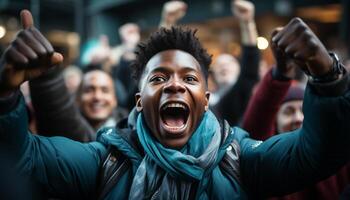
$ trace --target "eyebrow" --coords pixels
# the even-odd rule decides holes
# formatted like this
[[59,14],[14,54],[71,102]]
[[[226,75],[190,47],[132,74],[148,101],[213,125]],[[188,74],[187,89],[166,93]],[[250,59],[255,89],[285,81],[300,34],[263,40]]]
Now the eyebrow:
[[[158,67],[157,67],[154,69],[150,71],[150,74],[158,72],[162,72],[165,73],[173,71],[171,70],[170,70],[164,67],[160,66]],[[181,71],[190,72],[196,72],[199,71],[191,67],[186,67],[186,66],[182,68]]]

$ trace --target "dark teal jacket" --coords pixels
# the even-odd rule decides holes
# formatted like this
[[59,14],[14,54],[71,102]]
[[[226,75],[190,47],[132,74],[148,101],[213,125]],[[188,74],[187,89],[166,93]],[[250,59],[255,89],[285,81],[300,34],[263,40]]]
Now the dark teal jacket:
[[[348,160],[350,139],[350,92],[348,88],[348,76],[334,83],[321,85],[309,84],[306,90],[303,108],[305,116],[303,127],[296,131],[290,133],[278,135],[264,142],[252,140],[246,132],[238,128],[233,128],[234,139],[240,145],[240,180],[233,179],[231,184],[235,186],[235,191],[230,191],[232,194],[231,199],[240,199],[248,197],[262,197],[295,191],[303,186],[324,178],[332,174]],[[96,197],[97,193],[100,165],[107,153],[107,146],[116,144],[113,138],[116,129],[105,129],[101,132],[97,142],[84,144],[61,137],[53,137],[49,138],[35,135],[28,133],[27,117],[23,99],[18,96],[0,100],[0,144],[3,150],[10,154],[16,159],[17,167],[21,174],[28,176],[35,181],[36,186],[46,192],[51,196],[60,197],[66,199],[92,199]],[[135,163],[116,184],[105,199],[127,199],[128,191],[122,190],[120,186],[125,184],[130,185],[132,180],[128,177],[135,170]],[[221,199],[221,193],[213,193],[211,198]],[[227,188],[223,182],[210,184],[222,184],[223,190]]]

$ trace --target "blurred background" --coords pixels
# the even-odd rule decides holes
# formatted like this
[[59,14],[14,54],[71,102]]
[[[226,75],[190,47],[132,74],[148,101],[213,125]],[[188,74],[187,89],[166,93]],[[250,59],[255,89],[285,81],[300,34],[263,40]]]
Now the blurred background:
[[[13,39],[14,35],[20,28],[19,15],[20,10],[25,8],[32,11],[36,25],[52,43],[56,49],[64,54],[66,64],[82,65],[84,53],[97,44],[101,35],[106,35],[110,46],[120,45],[120,37],[118,33],[118,28],[125,23],[132,22],[140,26],[142,40],[158,27],[163,4],[167,1],[155,0],[30,0],[0,0],[0,44],[3,49]],[[296,16],[300,17],[308,23],[329,49],[335,50],[344,60],[347,55],[346,47],[350,45],[350,2],[345,0],[272,0],[268,1],[258,0],[252,0],[256,7],[256,13],[255,17],[259,35],[258,45],[262,52],[262,58],[270,65],[273,61],[271,53],[267,47],[272,28],[286,24],[291,17]],[[239,26],[237,20],[231,15],[231,0],[194,0],[186,1],[188,8],[186,15],[179,23],[199,29],[198,36],[214,57],[221,53],[240,54],[239,33]]]

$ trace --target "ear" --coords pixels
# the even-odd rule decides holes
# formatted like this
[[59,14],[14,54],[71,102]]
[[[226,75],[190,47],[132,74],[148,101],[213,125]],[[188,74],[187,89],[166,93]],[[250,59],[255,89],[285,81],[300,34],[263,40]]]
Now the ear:
[[205,96],[206,97],[205,104],[205,111],[208,111],[209,107],[209,103],[210,93],[209,91],[206,91]]
[[136,106],[137,111],[140,112],[142,111],[143,107],[142,108],[141,96],[140,92],[139,92],[135,94]]

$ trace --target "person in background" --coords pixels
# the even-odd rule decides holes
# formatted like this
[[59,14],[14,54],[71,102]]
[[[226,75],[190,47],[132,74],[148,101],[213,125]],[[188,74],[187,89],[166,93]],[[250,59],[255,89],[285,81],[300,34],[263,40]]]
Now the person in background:
[[37,121],[38,132],[45,134],[45,136],[64,136],[78,141],[87,142],[95,140],[95,134],[96,130],[104,126],[115,126],[117,121],[127,116],[127,112],[118,106],[113,80],[109,74],[99,69],[92,69],[83,74],[81,83],[75,95],[72,96],[65,85],[62,74],[60,70],[55,70],[48,73],[37,79],[30,81],[33,104]]
[[186,3],[182,1],[175,0],[173,1],[169,1],[164,4],[163,7],[161,15],[161,19],[159,25],[159,27],[168,28],[168,29],[177,24],[179,20],[181,20],[185,15],[188,7]]
[[70,65],[63,70],[63,75],[66,87],[70,93],[71,94],[75,94],[76,92],[77,91],[82,79],[82,71],[79,67],[72,65]]
[[255,8],[253,3],[243,0],[232,1],[232,11],[234,16],[238,18],[240,26],[242,47],[242,55],[240,64],[232,55],[226,54],[219,56],[213,64],[211,68],[215,82],[217,85],[217,90],[212,93],[210,101],[210,105],[214,112],[218,117],[226,119],[231,125],[237,125],[241,119],[245,110],[253,89],[253,88],[260,78],[258,73],[260,57],[259,51],[256,45],[257,33],[254,17]]
[[[302,106],[304,98],[304,91],[300,84],[292,80],[299,76],[297,69],[302,63],[296,62],[292,59],[288,57],[272,42],[271,47],[276,59],[276,67],[274,67],[266,74],[261,82],[257,86],[256,91],[250,100],[243,118],[242,128],[250,132],[251,137],[258,140],[266,140],[271,137],[278,134],[292,131],[302,127],[304,116]],[[350,166],[348,165],[341,168],[336,175],[330,177],[314,185],[305,187],[301,191],[288,195],[279,197],[269,198],[272,200],[303,200],[316,199],[320,200],[339,199],[340,194],[343,190],[350,180]],[[306,66],[301,67],[305,68]]]
[[237,81],[238,78],[240,74],[240,65],[238,60],[233,56],[229,54],[220,54],[215,60],[211,68],[213,73],[213,77],[218,88],[218,90],[214,91],[212,95],[211,102],[212,104],[216,104],[234,85]]
[[84,57],[86,57],[86,63],[83,65],[100,65],[106,68],[106,67],[110,66],[110,60],[111,48],[109,43],[109,39],[107,35],[101,34],[103,35],[100,35],[96,46],[89,51]]
[[113,73],[114,67],[118,67],[119,63],[124,59],[126,61],[131,61],[135,59],[135,55],[134,52],[137,45],[140,41],[141,38],[140,29],[138,25],[134,23],[127,23],[119,27],[119,36],[121,40],[121,44],[111,49],[110,58],[111,65],[109,65],[113,68],[104,68],[105,72]]
[[130,65],[135,59],[135,55],[134,51],[141,38],[139,26],[133,23],[126,23],[119,28],[119,35],[121,40],[121,44],[115,47],[111,48],[108,65],[103,65],[102,68],[105,71],[111,74],[116,84],[118,84],[121,89],[118,89],[117,92],[118,96],[123,97],[119,99],[119,106],[129,111],[132,109],[135,102],[134,95],[137,91],[137,87],[134,80],[133,81]]
[[242,124],[242,128],[243,128],[251,133],[253,138],[261,140],[265,140],[273,135],[284,132],[292,131],[301,127],[304,116],[302,110],[303,97],[304,91],[296,82],[293,83],[291,77],[295,78],[295,72],[289,72],[289,75],[284,75],[288,73],[277,67],[276,67],[269,70],[265,75],[262,80],[257,86],[253,95],[249,101],[248,105],[243,117]]
[[[95,132],[102,127],[114,127],[118,121],[127,116],[127,113],[122,111],[118,108],[118,104],[117,99],[115,95],[115,91],[114,84],[112,77],[107,73],[101,70],[95,70],[97,69],[86,72],[83,76],[83,79],[77,92],[76,99],[80,111],[85,118],[92,127]],[[63,106],[57,105],[61,107]]]

